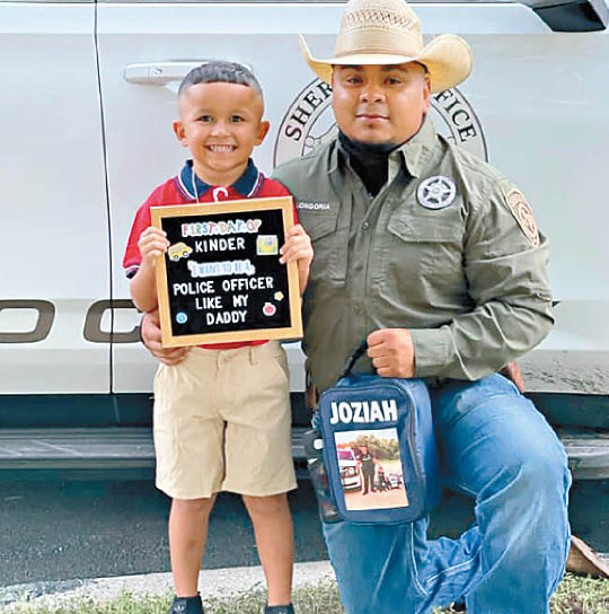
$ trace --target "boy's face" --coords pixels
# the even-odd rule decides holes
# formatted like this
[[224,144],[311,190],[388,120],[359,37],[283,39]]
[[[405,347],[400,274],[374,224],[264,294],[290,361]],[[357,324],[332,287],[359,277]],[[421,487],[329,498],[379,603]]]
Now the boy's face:
[[173,123],[174,132],[184,147],[189,149],[193,159],[195,173],[208,184],[228,186],[235,182],[244,172],[253,148],[261,143],[269,130],[269,123],[261,120],[264,109],[262,97],[253,88],[238,84],[218,82],[196,84],[183,92],[178,101],[179,119]]

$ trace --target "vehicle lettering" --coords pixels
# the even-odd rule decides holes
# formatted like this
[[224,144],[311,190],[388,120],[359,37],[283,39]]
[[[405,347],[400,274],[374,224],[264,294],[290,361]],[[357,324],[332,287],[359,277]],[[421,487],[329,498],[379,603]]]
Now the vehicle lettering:
[[47,338],[51,330],[55,316],[55,305],[49,301],[36,299],[28,299],[18,300],[0,300],[0,312],[3,310],[35,310],[37,313],[37,320],[33,330],[16,332],[4,332],[0,331],[0,343],[32,343],[41,341]]
[[[282,120],[275,145],[273,162],[275,166],[287,161],[307,154],[316,147],[334,138],[337,133],[337,127],[331,111],[331,86],[317,79],[310,83],[298,94]],[[488,160],[488,154],[482,126],[472,107],[460,90],[453,88],[432,96],[431,101],[431,112],[434,125],[441,135],[481,158]]]
[[102,331],[101,323],[107,309],[135,309],[131,300],[127,299],[109,300],[105,299],[94,302],[89,308],[85,317],[85,322],[83,330],[83,336],[87,341],[95,343],[113,343],[117,344],[140,342],[139,325],[135,326],[131,331],[123,332]]

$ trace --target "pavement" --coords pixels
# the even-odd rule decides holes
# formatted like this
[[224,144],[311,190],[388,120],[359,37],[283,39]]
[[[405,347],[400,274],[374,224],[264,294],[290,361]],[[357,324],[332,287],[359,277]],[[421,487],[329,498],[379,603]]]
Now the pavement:
[[[100,602],[110,601],[126,592],[136,595],[162,596],[173,593],[171,573],[152,573],[147,574],[105,578],[24,584],[0,588],[0,611],[9,613],[15,610],[18,605],[26,602],[33,605],[51,607],[59,606],[73,600],[85,597]],[[201,570],[199,578],[199,588],[204,598],[220,598],[224,599],[244,593],[264,589],[265,583],[261,566],[248,566],[209,570]],[[335,581],[334,575],[328,560],[319,562],[296,563],[294,567],[294,588]]]

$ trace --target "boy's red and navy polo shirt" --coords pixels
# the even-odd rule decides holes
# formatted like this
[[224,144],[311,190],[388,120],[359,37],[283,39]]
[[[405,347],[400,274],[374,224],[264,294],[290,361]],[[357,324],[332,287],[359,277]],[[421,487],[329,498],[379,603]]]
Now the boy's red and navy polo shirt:
[[[141,257],[138,246],[140,236],[151,224],[150,207],[190,204],[216,203],[228,200],[240,200],[246,198],[265,198],[290,196],[288,190],[278,182],[264,176],[250,159],[243,175],[232,186],[210,186],[194,174],[192,160],[187,161],[179,174],[157,187],[140,207],[137,212],[132,226],[123,261],[126,276],[131,279],[136,273],[141,263]],[[207,344],[199,346],[208,349],[232,349],[245,346],[260,345],[267,341],[252,341],[215,344]],[[296,211],[294,207],[294,223],[298,222]]]

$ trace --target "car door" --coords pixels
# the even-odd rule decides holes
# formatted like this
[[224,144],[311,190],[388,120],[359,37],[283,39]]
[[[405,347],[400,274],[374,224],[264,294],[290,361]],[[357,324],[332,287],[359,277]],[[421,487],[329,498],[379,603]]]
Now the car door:
[[[224,58],[249,65],[263,83],[266,96],[266,113],[272,124],[271,134],[255,153],[256,162],[267,175],[272,171],[274,146],[282,119],[298,90],[311,81],[311,74],[299,57],[297,33],[301,24],[307,24],[308,31],[331,33],[326,19],[336,23],[339,13],[338,5],[316,6],[312,3],[224,3],[214,2],[174,3],[139,3],[103,2],[99,5],[98,31],[108,162],[109,193],[112,218],[113,279],[117,300],[128,298],[128,286],[120,265],[130,227],[135,211],[155,186],[178,172],[187,156],[187,151],[180,146],[172,133],[172,122],[176,115],[176,93],[179,82],[190,68],[212,58]],[[125,302],[116,310],[114,356],[114,389],[118,394],[150,391],[154,362],[139,345],[134,329],[140,317]],[[302,391],[304,387],[303,357],[296,343],[288,348],[292,374],[291,389]]]
[[0,134],[2,202],[0,228],[1,257],[0,262],[0,388],[3,424],[13,421],[16,395],[26,398],[34,394],[47,414],[52,413],[51,395],[46,403],[41,395],[88,393],[110,393],[110,346],[86,340],[85,322],[89,308],[97,299],[110,296],[108,218],[94,27],[94,2],[68,0],[64,2],[0,0]]
[[[507,2],[423,2],[415,5],[427,36],[457,32],[470,42],[476,63],[473,74],[463,85],[433,97],[432,113],[438,132],[500,168],[524,191],[532,205],[539,223],[552,242],[551,278],[556,301],[557,326],[528,363],[524,361],[533,388],[578,391],[582,377],[609,359],[609,276],[604,235],[609,217],[599,182],[604,175],[609,126],[604,104],[609,94],[606,66],[609,56],[605,0],[594,0],[594,4],[544,3],[527,5]],[[179,81],[191,66],[215,57],[249,64],[263,84],[271,130],[264,144],[256,150],[255,157],[262,170],[269,173],[275,165],[305,152],[335,133],[328,86],[317,81],[301,57],[297,36],[304,33],[317,57],[331,57],[343,3],[274,1],[270,2],[100,2],[98,6],[98,34],[108,162],[108,177],[111,217],[113,284],[121,308],[116,310],[113,361],[114,391],[119,392],[149,391],[154,362],[136,343],[137,314],[123,301],[129,294],[120,263],[134,211],[156,185],[177,172],[187,155],[172,134],[171,123],[176,114],[175,93]],[[302,356],[292,347],[292,390],[302,390]],[[556,361],[569,365],[560,378],[554,379]]]

